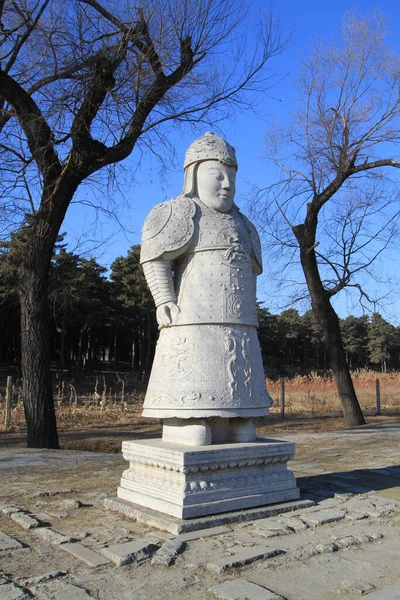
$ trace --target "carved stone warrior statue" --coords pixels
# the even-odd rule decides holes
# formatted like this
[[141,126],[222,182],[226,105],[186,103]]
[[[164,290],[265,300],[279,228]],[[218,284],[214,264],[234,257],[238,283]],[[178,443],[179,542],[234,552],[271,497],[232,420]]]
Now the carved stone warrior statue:
[[260,347],[257,335],[256,296],[256,278],[262,271],[260,242],[255,228],[234,203],[237,162],[234,148],[218,135],[208,132],[191,144],[184,158],[185,180],[182,195],[155,206],[146,219],[142,234],[141,263],[156,305],[160,333],[142,415],[163,419],[163,440],[192,445],[203,445],[228,441],[245,442],[255,441],[255,429],[251,417],[268,415],[271,399],[266,390]]

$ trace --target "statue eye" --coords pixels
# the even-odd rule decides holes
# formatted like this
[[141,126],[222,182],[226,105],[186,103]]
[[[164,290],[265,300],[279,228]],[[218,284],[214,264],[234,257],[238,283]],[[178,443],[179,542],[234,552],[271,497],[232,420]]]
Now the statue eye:
[[218,170],[209,170],[208,172],[209,174],[217,179],[223,179],[223,174]]

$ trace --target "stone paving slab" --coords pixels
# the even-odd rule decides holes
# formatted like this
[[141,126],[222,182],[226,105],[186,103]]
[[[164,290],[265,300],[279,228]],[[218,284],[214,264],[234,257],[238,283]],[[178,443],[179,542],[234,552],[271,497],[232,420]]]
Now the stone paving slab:
[[361,497],[357,496],[350,499],[343,504],[342,508],[348,511],[367,515],[371,517],[377,517],[388,516],[394,511],[400,508],[400,503],[394,501],[389,498],[368,494],[368,495]]
[[41,512],[39,513],[30,513],[30,516],[38,520],[43,523],[47,523],[50,524],[51,520],[51,518],[47,513]]
[[338,509],[343,503],[353,496],[348,494],[344,495],[338,494],[337,496],[336,493],[334,497],[325,498],[323,499],[319,499],[318,503],[317,503],[320,508],[323,509]]
[[400,600],[400,583],[395,585],[391,586],[364,596],[368,600]]
[[293,548],[290,552],[291,556],[297,560],[303,560],[319,554],[328,554],[352,546],[373,542],[383,538],[383,534],[379,533],[375,533],[371,535],[366,534],[358,536],[342,536],[333,538],[329,541],[319,540],[312,542]]
[[92,567],[102,566],[100,565],[108,564],[110,561],[106,558],[102,556],[90,549],[79,543],[65,543],[60,545],[60,548],[66,551],[87,564]]
[[0,596],[1,600],[21,600],[29,598],[30,596],[26,591],[12,583],[6,583],[0,587]]
[[174,540],[169,540],[163,544],[159,550],[155,553],[151,561],[151,565],[171,566],[175,561],[176,556],[183,550],[185,546],[185,542],[181,541],[177,538]]
[[314,501],[307,499],[303,499],[272,505],[231,512],[185,520],[170,516],[151,509],[146,508],[116,497],[104,498],[104,505],[107,509],[119,512],[141,523],[167,531],[176,535],[200,529],[204,529],[237,522],[251,521],[307,508],[315,505]]
[[284,600],[281,596],[276,594],[272,591],[259,585],[247,581],[243,579],[234,579],[212,587],[210,591],[214,593],[220,600]]
[[346,513],[342,511],[340,512],[333,512],[323,510],[313,513],[308,513],[301,516],[301,518],[306,524],[314,526],[318,526],[340,521],[344,519],[346,515]]
[[39,527],[41,523],[36,519],[28,514],[24,512],[13,512],[10,516],[13,521],[23,528],[27,530]]
[[53,544],[58,545],[74,541],[72,537],[64,535],[49,528],[45,527],[34,528],[33,532],[47,542]]
[[284,535],[286,535],[294,533],[294,530],[283,524],[276,522],[270,524],[266,524],[262,526],[256,527],[254,531],[258,534],[266,538],[278,537]]
[[12,537],[2,532],[0,532],[0,551],[4,551],[22,548],[23,546],[22,544]]
[[279,519],[279,521],[290,528],[294,530],[295,533],[308,529],[308,527],[300,518],[296,517],[284,517],[281,519]]
[[40,546],[38,549],[39,554],[42,556],[47,556],[53,554],[54,554],[54,549],[50,546]]
[[34,492],[30,494],[32,498],[33,497],[46,497],[62,495],[77,493],[77,490],[75,490],[71,488],[58,488],[60,489],[46,490],[39,490]]
[[1,510],[2,513],[5,514],[9,516],[13,514],[14,513],[20,512],[23,510],[22,509],[14,505],[3,505],[0,510]]
[[232,530],[230,528],[222,526],[218,526],[205,529],[201,529],[194,531],[180,534],[175,539],[185,542],[208,537],[220,535],[228,533],[231,533]]
[[337,594],[341,594],[342,596],[352,594],[356,594],[360,596],[363,596],[376,590],[375,586],[374,586],[366,581],[353,580],[353,581],[348,580],[344,580],[337,586],[335,586],[334,590]]
[[270,547],[258,545],[248,549],[247,551],[212,562],[207,563],[207,569],[214,572],[219,573],[223,572],[229,569],[239,567],[250,564],[258,560],[270,558],[284,553],[282,550]]
[[154,544],[153,541],[142,539],[106,547],[100,550],[102,555],[114,562],[118,566],[122,566],[149,557],[158,549],[158,545]]
[[53,572],[43,574],[38,576],[27,578],[22,578],[18,580],[18,583],[24,587],[28,587],[36,584],[41,583],[62,577],[67,576],[67,571],[62,570],[58,570]]
[[92,597],[88,591],[82,587],[60,580],[57,580],[53,582],[41,584],[30,588],[30,589],[37,598],[41,600],[90,600]]

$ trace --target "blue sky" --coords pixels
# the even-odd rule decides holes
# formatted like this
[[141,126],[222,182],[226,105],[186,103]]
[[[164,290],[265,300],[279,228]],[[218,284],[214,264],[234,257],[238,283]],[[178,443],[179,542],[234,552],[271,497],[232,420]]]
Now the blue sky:
[[[284,123],[295,106],[295,82],[301,63],[302,57],[307,55],[314,39],[318,36],[330,37],[340,26],[344,12],[353,8],[364,14],[378,7],[388,16],[391,33],[389,41],[395,49],[400,50],[400,2],[393,0],[374,2],[370,0],[358,0],[350,4],[343,0],[324,2],[313,0],[283,0],[272,5],[274,14],[279,18],[284,34],[291,34],[291,40],[286,50],[279,56],[271,59],[270,69],[277,74],[277,83],[268,93],[255,98],[256,102],[255,112],[237,114],[234,119],[219,124],[220,131],[236,148],[239,165],[236,202],[246,213],[249,195],[253,185],[264,186],[271,182],[272,173],[269,173],[263,158],[265,153],[264,147],[265,133],[271,120]],[[145,217],[154,205],[179,194],[182,188],[183,172],[179,164],[172,165],[168,172],[160,173],[160,166],[149,152],[142,157],[139,168],[135,174],[135,182],[125,192],[128,202],[122,204],[118,212],[119,223],[103,216],[98,219],[94,211],[79,204],[72,205],[61,229],[69,234],[68,240],[72,250],[78,240],[77,252],[86,250],[105,266],[109,266],[117,256],[125,255],[131,245],[140,242],[140,231]],[[179,131],[170,139],[176,149],[178,161],[183,162],[184,152],[196,136],[189,128],[186,132]],[[268,293],[268,281],[262,276],[259,282],[259,298],[274,312],[280,311],[285,298],[270,297]],[[400,304],[392,302],[382,313],[395,325],[400,325]],[[343,295],[335,304],[341,317],[359,312]],[[93,199],[90,188],[86,187],[79,196],[90,203]],[[138,155],[134,152],[133,156],[125,161],[124,167],[129,168],[138,162]],[[97,247],[95,240],[102,240],[102,244]],[[205,128],[201,127],[198,134],[204,133]]]

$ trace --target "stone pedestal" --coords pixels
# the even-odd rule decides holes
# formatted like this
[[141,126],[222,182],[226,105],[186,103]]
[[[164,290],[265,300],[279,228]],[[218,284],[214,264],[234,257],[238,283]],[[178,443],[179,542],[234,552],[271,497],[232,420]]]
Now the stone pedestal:
[[299,493],[293,473],[287,469],[287,462],[294,456],[295,444],[283,441],[270,439],[259,439],[255,442],[247,443],[228,443],[197,447],[176,444],[158,439],[137,441],[124,441],[122,445],[123,456],[130,463],[130,467],[123,473],[118,491],[118,497],[136,504],[183,519],[190,519],[198,517],[271,504],[279,503],[299,498]]

